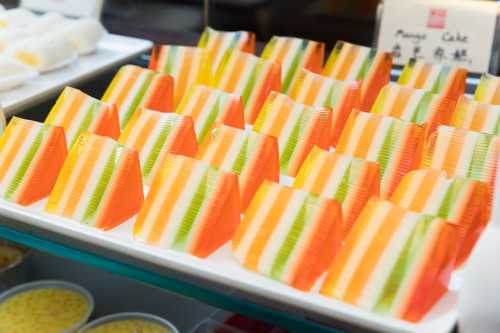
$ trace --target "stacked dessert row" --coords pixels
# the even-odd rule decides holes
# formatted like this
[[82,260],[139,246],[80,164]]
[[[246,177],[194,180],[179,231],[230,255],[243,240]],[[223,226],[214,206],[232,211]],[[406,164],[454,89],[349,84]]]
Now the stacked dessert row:
[[[121,67],[100,101],[68,86],[62,93],[43,124],[13,117],[0,140],[0,186],[3,198],[25,206],[48,196],[45,211],[105,230],[112,229],[136,215],[133,238],[152,246],[186,252],[205,259],[230,241],[234,258],[246,268],[310,293],[315,284],[321,284],[320,294],[384,315],[388,315],[419,322],[447,290],[451,272],[466,261],[490,217],[500,148],[498,107],[494,105],[500,78],[484,75],[473,100],[464,95],[466,70],[410,60],[397,83],[389,83],[391,54],[339,41],[323,68],[324,44],[289,37],[274,37],[266,46],[261,57],[254,56],[255,36],[248,32],[221,32],[206,28],[198,47],[178,46],[158,46],[153,53],[149,69],[128,65]],[[294,178],[291,187],[279,183],[280,175]]]

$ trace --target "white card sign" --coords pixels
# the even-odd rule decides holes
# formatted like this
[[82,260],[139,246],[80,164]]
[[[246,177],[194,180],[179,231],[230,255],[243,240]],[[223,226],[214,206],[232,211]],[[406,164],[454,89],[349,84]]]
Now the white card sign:
[[99,18],[100,16],[104,0],[21,0],[20,7],[26,8],[37,11],[46,12],[58,12],[65,15],[76,17],[90,17],[90,16]]
[[495,2],[484,1],[454,0],[441,1],[435,0],[384,0],[377,45],[380,50],[394,52],[394,64],[404,65],[409,58],[421,58],[427,61],[449,64],[468,68],[472,72],[486,72],[489,68],[495,32],[498,6]]

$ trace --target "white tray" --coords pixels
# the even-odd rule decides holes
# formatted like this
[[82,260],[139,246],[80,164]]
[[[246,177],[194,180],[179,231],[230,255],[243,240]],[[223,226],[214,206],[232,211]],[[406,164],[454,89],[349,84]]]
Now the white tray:
[[392,318],[383,317],[322,296],[315,292],[305,293],[244,269],[233,259],[227,244],[207,259],[203,260],[190,255],[169,250],[155,248],[135,241],[131,237],[135,217],[116,228],[106,232],[66,219],[43,212],[46,199],[26,208],[0,199],[0,215],[9,218],[8,226],[21,229],[30,230],[34,227],[41,229],[50,235],[68,237],[71,247],[71,239],[106,250],[117,252],[126,257],[140,260],[145,264],[157,265],[186,274],[200,281],[212,282],[262,300],[267,300],[279,305],[291,306],[305,316],[328,318],[340,322],[375,331],[387,333],[450,333],[457,320],[457,291],[449,291],[420,324],[413,324]]
[[103,72],[113,67],[124,63],[142,53],[149,50],[153,44],[151,41],[135,38],[111,34],[107,34],[98,45],[96,51],[88,55],[80,56],[78,59],[67,66],[41,75],[34,79],[29,81],[22,85],[11,90],[0,92],[0,102],[7,116],[11,116],[24,110],[33,105],[48,99],[57,94],[61,89],[67,85],[73,85],[98,75]]

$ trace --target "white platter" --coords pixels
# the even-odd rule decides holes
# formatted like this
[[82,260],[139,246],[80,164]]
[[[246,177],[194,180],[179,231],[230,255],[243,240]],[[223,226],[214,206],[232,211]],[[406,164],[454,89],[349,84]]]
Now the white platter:
[[304,316],[327,318],[339,322],[374,331],[388,333],[450,333],[457,320],[457,291],[450,291],[433,309],[421,323],[413,324],[392,318],[383,317],[322,296],[315,291],[305,293],[292,288],[244,269],[233,259],[227,244],[207,259],[200,259],[190,255],[169,250],[155,248],[135,241],[131,237],[135,217],[126,222],[113,230],[104,232],[76,222],[43,212],[46,199],[26,208],[0,199],[0,216],[7,218],[3,223],[11,228],[29,230],[40,229],[57,239],[67,238],[70,247],[72,241],[88,243],[90,248],[99,248],[119,253],[121,257],[137,260],[145,264],[160,266],[189,276],[203,282],[219,284],[230,290],[235,290],[264,301],[269,301],[281,306],[290,307]]
[[94,52],[87,55],[80,56],[77,60],[62,68],[46,73],[42,74],[36,78],[29,81],[20,86],[10,90],[0,92],[0,103],[4,110],[7,116],[11,116],[24,110],[35,104],[39,103],[56,95],[64,86],[77,84],[96,76],[113,67],[124,63],[142,53],[149,50],[153,45],[151,41],[135,38],[111,34],[106,34]]

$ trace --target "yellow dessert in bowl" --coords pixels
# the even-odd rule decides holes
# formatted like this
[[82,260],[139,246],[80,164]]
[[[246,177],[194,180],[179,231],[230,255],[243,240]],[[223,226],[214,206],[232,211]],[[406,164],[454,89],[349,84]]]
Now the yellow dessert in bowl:
[[134,313],[122,313],[106,316],[99,319],[88,324],[77,333],[178,333],[178,330],[168,321],[154,315],[143,313]]
[[0,332],[17,333],[35,332],[40,333],[69,333],[73,332],[83,325],[88,319],[93,309],[93,300],[91,295],[83,288],[77,285],[71,283],[60,281],[39,281],[21,285],[11,289],[0,295]]

